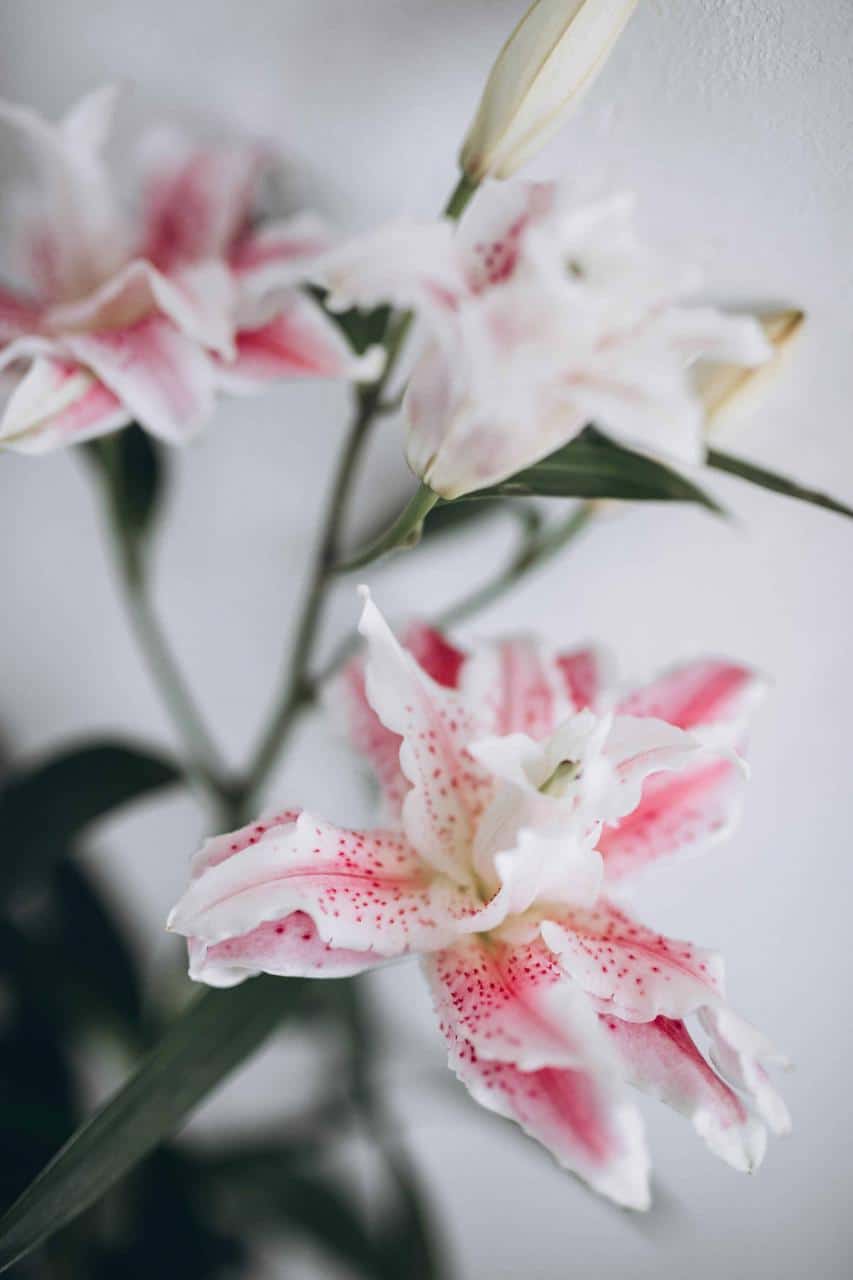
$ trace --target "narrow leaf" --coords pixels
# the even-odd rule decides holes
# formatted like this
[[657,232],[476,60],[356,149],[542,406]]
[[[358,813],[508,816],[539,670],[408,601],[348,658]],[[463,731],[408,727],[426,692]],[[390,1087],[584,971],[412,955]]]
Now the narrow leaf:
[[126,1084],[66,1144],[0,1221],[0,1270],[4,1270],[90,1206],[164,1138],[175,1131],[202,1098],[266,1039],[273,1029],[302,1005],[308,982],[260,977],[236,989],[206,992],[180,1016]]
[[582,435],[536,464],[515,475],[486,493],[510,495],[524,494],[540,496],[651,501],[672,501],[696,503],[720,515],[722,509],[712,498],[678,472],[655,460],[617,445],[589,427]]
[[709,449],[707,460],[710,467],[736,476],[760,487],[822,508],[849,517],[853,517],[853,509],[821,492],[804,487],[784,477],[741,459],[715,449]]
[[0,791],[0,896],[38,879],[62,857],[75,837],[92,822],[125,803],[179,781],[182,775],[174,764],[146,750],[117,743],[101,742],[70,749],[27,770],[14,771]]

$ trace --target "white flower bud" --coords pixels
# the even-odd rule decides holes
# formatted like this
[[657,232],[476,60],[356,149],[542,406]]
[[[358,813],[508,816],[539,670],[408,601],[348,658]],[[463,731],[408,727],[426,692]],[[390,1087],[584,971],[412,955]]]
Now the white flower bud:
[[486,84],[478,110],[462,148],[460,163],[465,173],[476,182],[487,176],[506,178],[516,171],[558,128],[564,116],[596,76],[633,11],[638,0],[536,0],[514,30],[498,56]]

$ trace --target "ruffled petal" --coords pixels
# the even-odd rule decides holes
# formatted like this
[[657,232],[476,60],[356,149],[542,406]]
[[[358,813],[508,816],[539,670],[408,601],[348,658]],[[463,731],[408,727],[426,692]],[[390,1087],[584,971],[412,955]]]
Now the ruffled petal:
[[27,453],[38,454],[106,434],[128,423],[131,417],[115,395],[81,366],[45,356],[38,356],[32,361],[29,371],[21,379],[7,401],[0,424],[0,446]]
[[490,791],[489,779],[467,749],[478,735],[479,725],[472,712],[456,691],[440,687],[422,670],[413,657],[402,649],[364,588],[365,603],[359,629],[367,641],[366,684],[368,700],[385,726],[401,738],[400,761],[403,774],[411,784],[403,802],[403,824],[410,842],[432,866],[466,885],[471,880],[470,856],[476,825]]
[[668,1104],[691,1120],[695,1130],[713,1152],[738,1171],[753,1172],[761,1163],[766,1149],[766,1134],[763,1126],[750,1116],[735,1092],[714,1072],[698,1049],[683,1021],[660,1017],[648,1022],[628,1022],[610,1015],[602,1015],[601,1020],[621,1061],[625,1076],[632,1084]]
[[244,938],[266,923],[281,923],[297,911],[313,919],[319,939],[333,947],[387,958],[447,946],[482,905],[478,898],[430,871],[400,833],[389,831],[358,832],[339,829],[303,813],[293,822],[262,824],[220,839],[213,848],[204,849],[192,883],[170,916],[169,928],[210,945]]
[[479,1104],[515,1122],[529,1135],[548,1149],[562,1167],[576,1174],[598,1192],[625,1207],[642,1210],[649,1208],[649,1162],[640,1118],[635,1108],[615,1093],[609,1081],[596,1074],[579,1070],[548,1068],[526,1073],[510,1063],[481,1059],[471,1044],[463,1040],[450,1040],[449,1065]]
[[[739,818],[745,781],[743,767],[729,755],[698,761],[675,776],[654,775],[644,782],[640,802],[634,810],[604,832],[598,846],[605,861],[605,873],[611,882],[638,871],[662,858],[700,850],[728,835]],[[752,713],[764,695],[767,683],[750,668],[719,660],[704,660],[678,667],[622,699],[619,710],[633,716],[656,716],[691,733],[699,741],[724,752],[738,749],[743,743]]]
[[180,264],[223,258],[246,229],[256,188],[268,157],[260,147],[210,147],[194,149],[181,140],[161,136],[149,143],[149,152],[159,151],[150,164],[144,197],[144,233],[142,239],[142,255],[163,270],[170,271]]
[[68,335],[63,340],[63,347],[71,357],[91,369],[117,397],[134,418],[153,433],[172,443],[180,443],[189,438],[213,411],[215,386],[212,362],[202,348],[161,317],[151,316],[124,330]]
[[543,940],[558,958],[567,975],[617,1017],[634,1022],[648,1022],[659,1016],[682,1019],[702,1006],[718,1004],[722,995],[723,970],[720,956],[687,942],[668,938],[633,920],[627,913],[602,899],[595,908],[581,911],[567,910],[550,916],[541,926]]
[[472,935],[424,958],[423,963],[442,1032],[449,1040],[470,1042],[480,1060],[510,1062],[523,1071],[535,1071],[545,1067],[604,1067],[611,1065],[597,1019],[585,995],[566,978],[558,962],[539,937],[520,942]]
[[546,738],[573,710],[553,659],[544,646],[535,639],[524,637],[478,648],[467,659],[460,672],[460,690],[472,704],[483,708],[492,735],[523,733],[535,739]]
[[338,327],[327,318],[313,300],[293,290],[278,301],[275,316],[256,327],[241,327],[237,332],[233,359],[219,361],[219,381],[227,390],[237,393],[250,393],[262,389],[272,381],[307,377],[330,378],[370,378],[382,370],[374,348],[362,357],[355,357]]
[[216,987],[230,987],[261,973],[288,977],[339,978],[348,977],[386,963],[386,957],[370,951],[347,950],[323,941],[311,916],[298,910],[281,920],[265,922],[247,933],[211,945],[196,937],[188,938],[189,974],[191,979]]
[[726,1006],[715,1005],[701,1010],[700,1020],[711,1039],[711,1059],[721,1074],[746,1095],[751,1105],[773,1133],[783,1135],[790,1132],[791,1120],[786,1104],[771,1082],[765,1065],[789,1066],[786,1057],[777,1050],[763,1034]]

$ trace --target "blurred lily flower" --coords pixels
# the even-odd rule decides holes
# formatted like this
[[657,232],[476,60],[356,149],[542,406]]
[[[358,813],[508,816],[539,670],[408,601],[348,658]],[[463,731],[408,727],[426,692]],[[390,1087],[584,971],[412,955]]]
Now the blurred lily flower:
[[254,227],[251,207],[268,158],[260,149],[191,148],[173,142],[146,175],[138,223],[127,223],[102,159],[117,93],[108,87],[83,98],[57,126],[24,107],[0,103],[0,120],[22,141],[40,179],[40,202],[18,203],[22,228],[18,257],[29,291],[0,286],[0,364],[8,393],[0,422],[0,445],[36,453],[103,434],[133,420],[172,443],[186,440],[209,416],[218,390],[251,391],[281,377],[354,377],[360,371],[338,329],[298,287],[318,253],[329,247],[329,236],[315,218],[304,216]]
[[725,315],[711,307],[686,307],[677,301],[696,285],[695,275],[662,262],[636,240],[630,198],[616,198],[586,206],[573,204],[566,189],[552,183],[486,184],[476,195],[454,235],[446,224],[398,225],[343,245],[318,261],[318,277],[339,306],[372,305],[381,300],[417,309],[429,339],[414,369],[404,402],[408,423],[408,458],[413,471],[443,497],[452,498],[502,481],[571,440],[590,422],[630,446],[679,465],[696,465],[704,459],[703,408],[688,371],[697,358],[752,366],[768,358],[771,348],[759,325],[751,318]]
[[636,6],[637,0],[538,0],[529,9],[503,47],[491,71],[474,120],[463,145],[459,163],[474,182],[486,176],[508,178],[546,142],[597,75]]
[[[368,657],[349,666],[336,693],[357,748],[373,765],[384,796],[384,826],[379,830],[348,831],[294,809],[207,842],[192,864],[192,883],[168,922],[189,940],[191,977],[225,987],[259,972],[315,977],[351,975],[405,955],[420,954],[453,1068],[479,1103],[513,1120],[598,1191],[625,1206],[648,1205],[648,1162],[639,1114],[624,1087],[630,1081],[685,1113],[712,1150],[738,1169],[751,1170],[763,1159],[766,1126],[783,1133],[789,1118],[764,1069],[778,1055],[725,1004],[720,957],[646,927],[617,906],[612,894],[630,874],[725,834],[738,808],[744,768],[737,753],[763,682],[742,666],[710,660],[689,664],[632,693],[616,695],[606,685],[606,662],[593,650],[554,656],[533,640],[512,640],[465,654],[429,628],[415,629],[402,649],[368,597],[361,622]],[[709,1063],[684,1021],[696,1013],[711,1042]]]

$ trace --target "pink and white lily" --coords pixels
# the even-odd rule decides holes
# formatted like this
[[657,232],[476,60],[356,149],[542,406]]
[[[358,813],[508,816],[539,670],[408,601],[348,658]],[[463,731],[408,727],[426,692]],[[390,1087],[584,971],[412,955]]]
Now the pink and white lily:
[[111,127],[116,91],[106,87],[81,100],[56,126],[22,105],[0,104],[0,122],[20,140],[38,176],[39,199],[18,200],[19,233],[16,258],[22,287],[0,285],[0,369],[6,395],[0,419],[0,446],[36,453],[102,435],[134,420],[166,441],[183,442],[211,415],[217,391],[254,391],[281,377],[358,377],[360,370],[339,330],[298,286],[308,278],[312,261],[330,246],[329,235],[314,217],[304,216],[256,227],[251,220],[259,181],[271,158],[258,148],[193,148],[175,143],[160,152],[145,180],[137,223],[125,219],[101,155]]
[[[225,987],[259,972],[314,977],[350,975],[411,954],[420,954],[454,1070],[479,1103],[512,1119],[595,1189],[623,1205],[641,1209],[649,1203],[648,1162],[640,1117],[624,1086],[630,1081],[685,1113],[711,1148],[737,1169],[754,1170],[765,1152],[765,1126],[785,1132],[788,1116],[766,1073],[773,1048],[726,1005],[720,957],[690,943],[669,938],[631,918],[613,896],[627,875],[725,834],[737,813],[744,770],[737,751],[763,683],[745,668],[717,660],[688,664],[641,689],[615,698],[604,682],[605,662],[591,650],[556,656],[532,640],[511,640],[466,654],[426,627],[413,631],[404,650],[368,598],[360,624],[368,655],[349,666],[338,690],[356,748],[371,762],[383,792],[383,826],[366,832],[339,828],[302,811],[286,811],[207,842],[192,863],[192,883],[170,916],[169,927],[188,938],[192,978]],[[709,1063],[685,1024],[696,1014],[712,1045]]]
[[686,307],[678,301],[696,284],[695,275],[665,264],[638,243],[633,226],[631,200],[618,198],[584,207],[572,202],[566,188],[552,183],[484,183],[455,231],[448,222],[395,224],[334,250],[319,265],[318,279],[330,289],[332,306],[369,305],[386,302],[417,310],[427,334],[427,343],[415,366],[405,398],[409,465],[431,488],[447,499],[500,482],[564,445],[591,422],[629,446],[683,466],[703,461],[703,409],[689,378],[689,367],[697,358],[753,366],[770,357],[770,347],[758,324],[748,317],[728,316],[710,307]]

